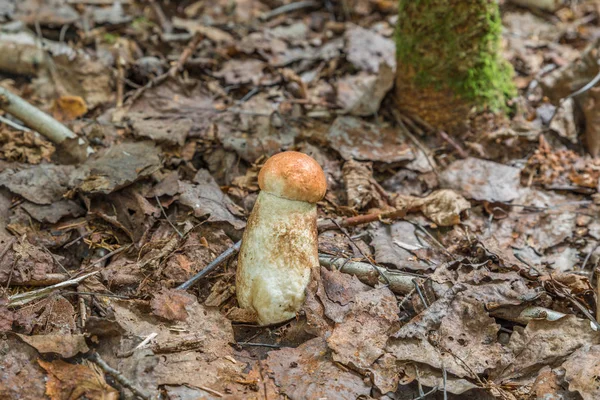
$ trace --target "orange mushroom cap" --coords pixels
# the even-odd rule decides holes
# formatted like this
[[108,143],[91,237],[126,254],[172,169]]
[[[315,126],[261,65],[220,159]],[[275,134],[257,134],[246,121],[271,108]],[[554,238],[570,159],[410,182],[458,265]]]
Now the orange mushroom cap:
[[316,203],[324,197],[327,188],[326,177],[320,165],[311,157],[303,153],[292,151],[287,151],[275,155],[268,159],[261,170],[258,177],[258,181],[260,189],[270,194],[290,200],[303,201],[311,203]]

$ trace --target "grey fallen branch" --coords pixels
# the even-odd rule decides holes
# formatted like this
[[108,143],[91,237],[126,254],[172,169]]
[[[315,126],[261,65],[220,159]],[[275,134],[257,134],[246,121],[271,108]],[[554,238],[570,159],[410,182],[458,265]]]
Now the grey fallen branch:
[[67,139],[76,139],[77,135],[64,125],[58,121],[29,103],[20,97],[12,93],[6,89],[0,86],[0,108],[19,119],[28,127],[38,132],[46,137],[54,143],[60,143]]
[[[373,286],[379,282],[384,283],[386,278],[389,280],[390,290],[395,293],[400,294],[408,294],[414,287],[413,279],[418,278],[417,275],[393,271],[381,267],[373,266],[368,263],[353,261],[343,258],[334,257],[329,255],[319,254],[319,260],[321,265],[329,269],[336,269],[344,273],[356,275],[359,280],[366,284]],[[199,280],[207,275],[236,254],[239,250],[242,241],[238,242],[221,254],[201,271],[185,282],[176,288],[182,290],[188,289],[192,286]]]
[[415,286],[415,278],[418,282],[423,279],[418,275],[399,271],[395,271],[363,262],[349,260],[349,259],[320,254],[319,261],[322,266],[331,270],[335,269],[343,273],[354,275],[362,282],[370,286],[374,286],[379,283],[384,284],[389,284],[389,288],[393,293],[405,295],[411,292]]
[[45,297],[51,293],[55,290],[60,289],[66,287],[75,285],[90,277],[99,273],[99,271],[94,271],[76,278],[61,282],[54,285],[43,288],[36,290],[15,295],[8,297],[8,306],[14,307],[15,306],[21,306],[26,304],[34,300],[39,299]]

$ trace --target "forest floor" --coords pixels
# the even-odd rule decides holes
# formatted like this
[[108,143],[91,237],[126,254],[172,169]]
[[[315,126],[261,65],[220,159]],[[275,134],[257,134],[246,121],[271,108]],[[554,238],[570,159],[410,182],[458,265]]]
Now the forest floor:
[[[551,13],[502,3],[505,56],[513,64],[520,95],[511,102],[511,118],[499,124],[450,136],[401,111],[402,99],[394,99],[396,0],[301,1],[263,0],[166,1],[160,0],[0,0],[0,85],[72,128],[94,151],[72,139],[55,145],[7,113],[0,114],[0,399],[113,399],[117,398],[214,399],[344,399],[367,398],[396,399],[600,399],[600,339],[595,271],[600,261],[600,162],[587,154],[581,140],[586,135],[591,152],[600,149],[598,88],[572,98],[568,95],[590,82],[598,72],[600,12],[596,1],[573,1]],[[327,176],[328,194],[318,205],[321,270],[310,284],[305,305],[296,319],[279,326],[257,327],[237,305],[235,295],[236,256],[226,260],[187,290],[176,289],[240,240],[258,191],[257,174],[267,157],[288,148],[307,153],[319,162]]]

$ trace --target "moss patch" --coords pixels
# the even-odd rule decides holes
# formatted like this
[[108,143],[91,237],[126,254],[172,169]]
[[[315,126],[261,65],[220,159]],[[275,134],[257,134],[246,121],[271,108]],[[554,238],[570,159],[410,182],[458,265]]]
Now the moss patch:
[[497,2],[493,0],[399,0],[399,16],[396,37],[399,77],[404,74],[417,85],[422,87],[429,86],[440,90],[449,89],[460,97],[482,109],[486,107],[493,111],[506,110],[506,100],[517,93],[512,81],[512,68],[502,57],[500,51],[501,31],[502,27]]

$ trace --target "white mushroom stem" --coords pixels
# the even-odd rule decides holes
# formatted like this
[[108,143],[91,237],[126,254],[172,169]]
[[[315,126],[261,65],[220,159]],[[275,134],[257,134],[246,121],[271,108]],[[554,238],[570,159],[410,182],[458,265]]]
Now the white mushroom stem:
[[317,238],[318,233],[316,224],[317,210],[316,205],[308,202],[285,199],[263,191],[259,195],[249,219],[244,235],[239,257],[236,290],[240,307],[256,311],[259,325],[267,325],[282,322],[293,318],[301,307],[305,298],[305,291],[310,279],[311,269],[319,265]]

